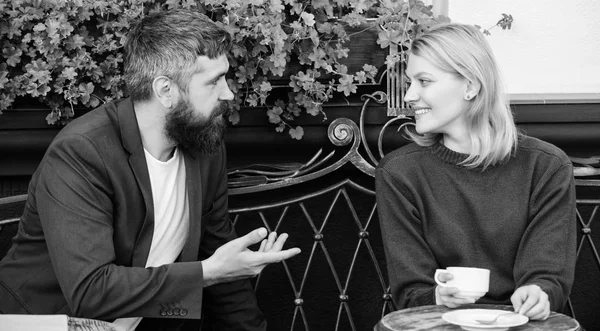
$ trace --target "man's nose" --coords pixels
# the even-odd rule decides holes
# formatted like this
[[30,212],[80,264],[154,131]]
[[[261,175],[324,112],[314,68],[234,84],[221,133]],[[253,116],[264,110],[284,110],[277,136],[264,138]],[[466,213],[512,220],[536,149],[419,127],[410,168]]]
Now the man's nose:
[[234,99],[234,95],[227,83],[226,83],[220,97],[220,100],[226,101],[230,101]]

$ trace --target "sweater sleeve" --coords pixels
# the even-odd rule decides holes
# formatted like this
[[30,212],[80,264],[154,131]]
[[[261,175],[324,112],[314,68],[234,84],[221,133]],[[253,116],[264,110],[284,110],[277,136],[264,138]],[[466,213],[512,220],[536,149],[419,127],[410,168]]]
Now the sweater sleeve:
[[530,201],[530,219],[529,224],[521,240],[514,267],[514,275],[517,288],[525,285],[536,284],[547,294],[553,311],[561,311],[567,301],[574,279],[577,240],[576,229],[576,204],[574,180],[572,167],[570,163],[561,166],[558,170],[545,172],[534,188]]
[[384,244],[384,249],[387,262],[388,277],[390,281],[392,297],[398,309],[435,304],[435,284],[433,277],[437,264],[436,260],[424,237],[424,232],[414,195],[409,193],[410,189],[403,185],[399,179],[400,174],[392,174],[380,166],[376,171],[375,181],[376,185],[376,196],[378,213]]

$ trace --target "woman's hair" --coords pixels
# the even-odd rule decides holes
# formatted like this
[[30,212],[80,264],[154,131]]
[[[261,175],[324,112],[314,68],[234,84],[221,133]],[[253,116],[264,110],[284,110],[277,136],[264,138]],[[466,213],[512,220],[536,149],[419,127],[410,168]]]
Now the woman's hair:
[[[412,42],[408,55],[409,62],[412,55],[423,57],[444,71],[463,77],[480,89],[470,102],[465,114],[468,132],[471,139],[471,154],[460,164],[472,168],[482,166],[485,170],[489,165],[494,165],[509,157],[517,148],[518,133],[509,104],[508,98],[504,91],[504,82],[490,46],[482,33],[475,26],[453,23],[435,26]],[[433,133],[420,135],[408,131],[409,137],[421,146],[428,146],[434,144],[442,138],[441,134]]]
[[128,35],[124,45],[124,78],[132,101],[141,101],[150,99],[152,94],[152,83],[155,78],[162,75],[174,80],[179,87],[186,91],[192,74],[202,69],[197,67],[196,62],[198,56],[207,56],[214,59],[228,52],[232,45],[231,35],[206,16],[198,12],[182,10],[156,12],[143,18],[133,26]]

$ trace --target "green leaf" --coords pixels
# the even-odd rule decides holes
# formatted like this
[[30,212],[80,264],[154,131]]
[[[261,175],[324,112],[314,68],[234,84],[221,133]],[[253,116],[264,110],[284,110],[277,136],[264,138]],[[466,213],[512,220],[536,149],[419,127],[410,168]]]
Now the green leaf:
[[259,87],[260,92],[270,92],[272,90],[272,86],[271,83],[265,80],[265,81],[262,82]]
[[0,71],[0,89],[4,89],[6,85],[9,81],[8,77],[7,79],[8,72],[6,71]]
[[33,28],[33,31],[39,32],[47,30],[46,29],[46,25],[42,23],[40,23],[36,24]]
[[281,13],[285,10],[285,6],[282,4],[281,0],[271,0],[271,3],[269,8],[272,12],[277,14]]
[[281,107],[277,106],[274,107],[267,110],[267,113],[269,120],[270,123],[277,124],[281,122],[281,117],[279,116],[283,113],[283,109]]
[[238,124],[240,120],[240,115],[238,111],[236,110],[232,110],[229,116],[228,115],[228,120],[234,125]]
[[342,92],[343,92],[345,96],[349,96],[351,94],[356,93],[357,90],[357,86],[353,83],[353,77],[351,76],[345,76],[341,78],[340,79],[340,83],[337,88],[337,91]]
[[362,84],[366,83],[367,81],[366,73],[364,71],[360,71],[355,74],[355,79],[357,83]]
[[302,127],[300,126],[295,127],[297,128],[291,128],[289,131],[290,136],[294,139],[301,140],[304,134],[304,131]]
[[312,0],[312,7],[315,9],[323,9],[327,15],[327,16],[332,17],[334,14],[334,9],[329,0]]
[[83,103],[86,104],[90,101],[91,94],[93,93],[94,89],[94,85],[91,83],[83,84],[85,83],[80,83],[78,87],[80,94],[80,98]]
[[306,107],[306,109],[307,113],[313,116],[316,116],[322,113],[322,106],[320,103],[312,102]]
[[2,56],[6,59],[6,63],[8,66],[15,67],[21,62],[21,56],[23,53],[21,49],[18,49],[13,46],[9,46],[11,47],[3,48],[2,52]]
[[310,26],[314,26],[315,24],[315,15],[305,12],[303,12],[300,16],[306,25]]
[[281,122],[276,128],[276,131],[281,133],[282,132],[285,130],[285,123]]

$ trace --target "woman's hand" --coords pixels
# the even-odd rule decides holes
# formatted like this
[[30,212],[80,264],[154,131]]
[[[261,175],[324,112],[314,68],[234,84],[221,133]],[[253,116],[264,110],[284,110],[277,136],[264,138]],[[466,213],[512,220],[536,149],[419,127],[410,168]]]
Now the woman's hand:
[[547,319],[550,313],[550,303],[547,294],[537,285],[526,285],[521,287],[520,287],[515,291],[511,297],[511,301],[515,311],[533,320],[543,320]]
[[[477,300],[473,298],[461,298],[453,296],[460,290],[455,287],[448,287],[436,286],[435,292],[436,300],[436,305],[443,305],[449,308],[455,308],[462,305],[474,303]],[[452,274],[445,272],[439,273],[438,279],[442,282],[446,282],[452,280],[453,278]]]

